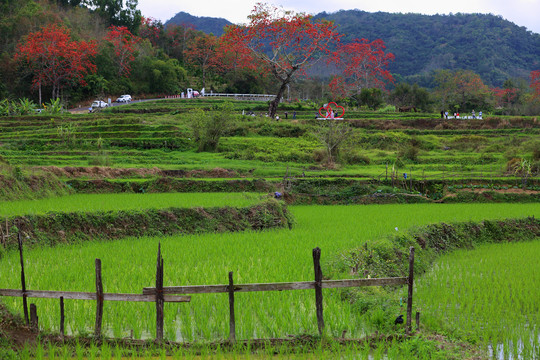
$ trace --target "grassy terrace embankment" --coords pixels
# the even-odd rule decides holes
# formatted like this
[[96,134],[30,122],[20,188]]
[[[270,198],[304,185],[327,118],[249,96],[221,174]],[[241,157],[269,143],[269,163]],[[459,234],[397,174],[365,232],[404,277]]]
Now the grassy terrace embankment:
[[[532,159],[533,170],[537,168],[538,159],[534,151],[539,148],[538,137],[540,125],[533,117],[487,117],[483,119],[455,120],[440,119],[436,114],[348,111],[346,119],[353,130],[351,137],[340,153],[342,160],[338,168],[327,169],[322,162],[323,146],[315,135],[322,121],[315,120],[313,114],[315,110],[303,105],[296,107],[287,104],[280,110],[282,121],[278,122],[259,116],[241,116],[242,111],[255,110],[259,115],[267,103],[232,101],[236,117],[232,125],[227,128],[216,153],[196,153],[191,128],[190,112],[198,108],[211,113],[222,100],[208,99],[193,100],[166,100],[116,107],[98,114],[66,115],[49,117],[33,116],[0,119],[0,159],[14,166],[70,166],[157,167],[161,169],[185,170],[223,168],[232,169],[243,175],[267,177],[285,175],[288,166],[293,175],[321,176],[327,174],[377,177],[384,173],[387,165],[401,173],[406,172],[433,178],[445,172],[463,175],[480,172],[490,176],[515,175],[514,169],[507,169],[507,162],[513,158]],[[296,119],[292,119],[292,111],[297,111]],[[285,109],[289,115],[287,120],[283,115]]]
[[5,202],[1,203],[0,218],[0,236],[13,234],[4,241],[4,246],[9,248],[16,247],[17,241],[15,234],[20,233],[27,244],[39,245],[44,244],[72,243],[84,240],[104,240],[117,239],[129,236],[146,236],[169,235],[177,233],[186,234],[213,232],[257,230],[292,226],[292,218],[284,205],[273,199],[263,200],[261,196],[256,194],[217,194],[156,194],[78,195],[34,201],[25,201],[13,203]]

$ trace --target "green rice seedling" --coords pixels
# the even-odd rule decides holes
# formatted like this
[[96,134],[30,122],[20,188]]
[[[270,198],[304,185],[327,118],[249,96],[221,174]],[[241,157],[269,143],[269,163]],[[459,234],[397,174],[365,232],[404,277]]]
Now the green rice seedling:
[[79,360],[84,358],[85,354],[85,350],[78,340],[77,338],[75,345],[75,350],[76,358],[79,359]]
[[0,202],[0,216],[9,217],[36,214],[44,214],[50,212],[87,212],[121,210],[152,208],[185,207],[213,207],[220,206],[243,207],[255,204],[261,201],[263,194],[251,193],[149,193],[143,194],[121,193],[119,194],[80,194],[36,200],[12,201]]
[[20,359],[27,360],[31,358],[31,351],[30,346],[28,342],[27,341],[24,345],[24,346],[20,352],[19,353]]
[[45,351],[42,344],[38,340],[38,342],[36,346],[35,355],[36,359],[40,360],[45,358]]
[[99,348],[96,344],[92,342],[88,351],[88,359],[91,360],[98,359],[99,353]]
[[51,342],[49,342],[48,345],[48,350],[47,357],[51,360],[57,359],[56,358],[56,351],[57,349],[55,345]]
[[[530,242],[483,245],[471,251],[460,250],[446,256],[439,260],[430,273],[418,280],[415,295],[418,306],[422,307],[426,326],[439,330],[448,331],[459,334],[472,342],[480,342],[503,358],[524,358],[524,354],[533,354],[534,343],[538,343],[538,334],[536,330],[540,325],[540,318],[538,308],[538,300],[540,296],[537,255],[540,251],[540,240]],[[434,317],[439,321],[428,321]]]
[[105,342],[100,346],[101,354],[101,358],[104,359],[111,359],[113,354],[112,348],[111,348],[107,342]]

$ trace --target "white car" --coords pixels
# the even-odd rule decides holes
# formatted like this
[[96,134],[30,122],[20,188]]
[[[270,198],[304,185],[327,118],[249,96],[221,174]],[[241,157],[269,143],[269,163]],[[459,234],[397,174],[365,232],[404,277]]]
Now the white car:
[[93,102],[91,106],[92,109],[97,108],[105,108],[109,106],[107,102],[97,100]]
[[116,98],[116,102],[127,102],[125,103],[132,101],[132,97],[131,96],[126,94],[127,95],[121,95],[117,100]]

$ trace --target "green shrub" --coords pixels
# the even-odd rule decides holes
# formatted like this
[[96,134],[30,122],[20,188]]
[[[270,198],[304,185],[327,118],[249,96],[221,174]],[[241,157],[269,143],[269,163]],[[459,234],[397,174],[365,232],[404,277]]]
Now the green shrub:
[[400,150],[398,154],[399,158],[402,158],[413,162],[417,162],[418,160],[418,155],[419,151],[418,147],[411,144]]
[[369,157],[365,155],[363,155],[356,151],[346,151],[341,154],[342,159],[345,163],[350,164],[359,164],[368,165],[372,162],[371,161]]
[[324,149],[315,149],[313,152],[313,160],[318,163],[322,163],[322,162],[326,161],[327,153]]

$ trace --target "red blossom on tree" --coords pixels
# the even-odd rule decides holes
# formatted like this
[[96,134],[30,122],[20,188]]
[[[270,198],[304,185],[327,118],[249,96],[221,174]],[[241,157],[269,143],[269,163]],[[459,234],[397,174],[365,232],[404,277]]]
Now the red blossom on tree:
[[394,60],[395,56],[391,53],[385,53],[385,43],[380,39],[370,42],[366,39],[356,40],[350,43],[340,44],[328,62],[333,64],[342,71],[341,81],[336,76],[330,85],[331,90],[337,94],[342,96],[354,94],[359,94],[362,88],[384,88],[387,82],[393,82],[393,77],[387,69],[389,62]]
[[492,91],[496,101],[496,106],[501,107],[507,107],[512,104],[517,97],[519,93],[519,89],[515,88],[492,88],[491,91]]
[[150,17],[141,17],[141,25],[139,28],[139,33],[141,38],[147,39],[151,42],[153,46],[157,46],[163,32],[163,25],[160,21]]
[[56,24],[51,24],[34,33],[28,35],[25,42],[18,45],[15,56],[15,60],[28,66],[33,74],[32,88],[40,88],[44,86],[52,86],[52,98],[59,98],[60,91],[64,86],[73,81],[82,85],[86,85],[84,78],[86,74],[95,73],[96,67],[92,60],[97,52],[97,44],[93,41],[71,41],[69,30]]
[[329,87],[332,94],[334,98],[342,98],[346,97],[348,92],[347,89],[348,87],[343,78],[344,77],[338,76],[333,76],[329,84]]
[[530,86],[533,90],[535,98],[540,99],[540,70],[535,70],[537,71],[532,71],[530,75],[531,79],[531,83]]
[[[249,17],[250,23],[245,26],[229,26],[224,36],[224,40],[238,45],[237,53],[245,57],[249,55],[256,61],[264,65],[269,73],[275,77],[280,84],[276,97],[269,105],[269,116],[274,117],[279,103],[289,83],[298,75],[305,74],[305,69],[321,59],[323,55],[328,53],[330,47],[339,41],[340,36],[337,32],[334,24],[325,20],[313,21],[312,16],[285,11],[266,4],[258,3]],[[247,57],[238,64],[246,64]]]
[[217,39],[215,36],[202,33],[193,40],[189,43],[184,55],[187,60],[195,64],[200,68],[203,88],[205,87],[206,73],[210,68],[218,66],[220,62],[218,54],[216,50],[217,44]]
[[258,67],[258,63],[255,59],[252,51],[241,42],[243,36],[243,32],[241,28],[233,25],[234,26],[228,26],[225,30],[226,35],[219,38],[218,45],[218,51],[222,57],[222,65],[225,71],[236,71],[240,69],[256,70]]
[[131,64],[135,58],[136,45],[141,41],[141,38],[134,35],[124,26],[120,27],[116,26],[110,26],[109,31],[105,39],[113,46],[116,62],[118,66],[118,75],[128,77],[131,69]]

